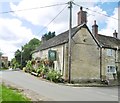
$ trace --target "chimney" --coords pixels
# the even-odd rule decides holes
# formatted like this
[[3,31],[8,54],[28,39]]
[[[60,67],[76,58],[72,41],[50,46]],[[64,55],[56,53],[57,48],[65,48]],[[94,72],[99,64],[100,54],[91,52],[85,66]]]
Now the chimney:
[[115,38],[118,38],[118,32],[117,34],[116,29],[113,34],[114,39]]
[[84,23],[87,23],[87,12],[82,10],[84,8],[80,7],[80,11],[78,13],[78,25],[80,25]]
[[96,20],[94,20],[94,25],[92,27],[92,33],[96,38],[97,40],[98,38],[98,25],[96,24]]
[[47,41],[45,37],[43,35],[41,39],[42,43],[43,43]]

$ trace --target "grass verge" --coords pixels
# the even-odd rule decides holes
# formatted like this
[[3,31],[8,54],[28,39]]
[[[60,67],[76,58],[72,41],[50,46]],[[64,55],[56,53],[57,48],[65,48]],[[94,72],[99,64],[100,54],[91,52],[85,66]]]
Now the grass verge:
[[1,93],[0,98],[0,102],[3,101],[1,102],[8,101],[29,101],[31,100],[21,94],[21,92],[19,92],[19,91],[14,89],[14,91],[12,88],[4,86],[5,85],[0,85],[0,95]]

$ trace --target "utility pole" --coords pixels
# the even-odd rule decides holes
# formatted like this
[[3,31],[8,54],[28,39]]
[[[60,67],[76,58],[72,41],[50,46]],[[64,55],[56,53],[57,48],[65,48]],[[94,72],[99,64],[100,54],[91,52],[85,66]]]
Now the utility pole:
[[21,48],[21,70],[22,68],[22,54],[23,50]]
[[2,54],[4,53],[0,52],[0,69],[2,66],[2,60],[1,57],[2,59]]
[[67,4],[69,4],[69,7],[68,7],[70,11],[69,14],[69,36],[68,49],[68,68],[69,74],[68,72],[69,75],[69,79],[68,77],[69,81],[67,82],[71,83],[71,37],[72,31],[71,33],[72,25],[72,3],[74,2],[71,1]]

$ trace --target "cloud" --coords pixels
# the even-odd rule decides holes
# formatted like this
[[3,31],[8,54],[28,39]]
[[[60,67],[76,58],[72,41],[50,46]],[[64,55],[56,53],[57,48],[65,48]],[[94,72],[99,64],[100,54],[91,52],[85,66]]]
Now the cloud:
[[9,57],[10,60],[13,56],[14,52],[18,49],[20,49],[20,47],[26,43],[31,39],[35,37],[32,33],[32,32],[29,28],[22,26],[22,22],[20,20],[16,19],[0,18],[0,23],[1,21],[0,26],[0,48],[4,54],[5,55],[10,55],[11,53],[11,57]]
[[118,31],[118,20],[114,19],[112,18],[117,18],[118,19],[118,8],[115,8],[112,16],[107,18],[106,23],[107,24],[106,28],[101,29],[99,33],[104,34],[102,35],[113,36],[113,34],[114,30]]
[[[46,25],[56,14],[60,9],[61,8],[62,8],[60,5],[59,7],[49,8],[50,7],[46,8],[35,9],[27,10],[28,11],[15,12],[15,15],[20,18],[22,18],[28,21],[29,21],[34,25]],[[49,5],[52,5],[54,1],[54,0],[47,1],[47,2],[43,0],[39,1],[41,0],[23,0],[17,5],[16,5],[12,3],[10,3],[11,9],[14,10],[22,10],[20,9],[24,10],[23,9],[41,7]]]
[[[68,29],[69,27],[69,11],[67,7],[66,8],[49,26],[48,24],[54,18],[66,5],[61,5],[63,6],[49,7],[51,8],[34,9],[23,11],[22,11],[11,13],[13,18],[13,19],[8,17],[6,18],[0,18],[0,48],[5,54],[10,56],[10,58],[12,58],[15,51],[18,49],[34,37],[39,38],[33,35],[33,29],[28,28],[27,26],[23,25],[24,24],[23,20],[26,21],[30,22],[34,26],[38,26],[43,27],[47,26],[47,30],[50,31],[55,31],[57,35],[58,34]],[[112,35],[112,34],[115,29],[118,30],[116,24],[117,26],[117,21],[113,19],[109,18],[106,17],[97,13],[93,12],[92,11],[96,11],[106,15],[108,13],[102,9],[98,6],[94,5],[99,1],[101,0],[95,0],[95,2],[92,0],[88,1],[84,0],[84,2],[82,2],[78,0],[74,0],[74,2],[78,4],[86,7],[92,10],[91,11],[84,8],[83,9],[88,12],[88,25],[90,29],[93,24],[93,21],[96,20],[98,24],[106,23],[108,25],[103,29],[101,29],[99,33],[106,35]],[[69,1],[67,0],[62,1],[54,0],[47,0],[47,2],[44,0],[22,0],[18,3],[11,2],[10,5],[11,10],[21,10],[30,8],[41,7],[54,4],[65,3]],[[72,23],[74,27],[75,26],[77,25],[77,12],[79,11],[79,7],[73,5],[73,19]],[[118,15],[117,8],[114,11],[113,15],[110,17],[114,17],[117,18],[117,13]]]
[[[53,22],[49,25],[48,25],[51,20],[66,6],[68,7],[67,3],[66,5],[62,5],[54,7],[46,8],[34,9],[26,11],[16,12],[13,14],[14,16],[28,21],[32,23],[33,25],[44,26],[44,27],[47,26],[47,29],[53,31],[51,30],[56,31],[57,34],[65,30],[70,26],[68,26],[69,18],[69,11],[67,7]],[[64,0],[64,2],[59,0],[48,0],[47,2],[44,0],[23,0],[17,5],[13,4],[15,3],[10,3],[10,6],[12,10],[18,10],[30,8],[41,7],[49,5],[65,3],[69,2],[67,1],[69,0]],[[79,7],[75,6],[74,5],[73,14],[73,26],[74,26],[78,23],[76,22],[77,20],[77,12],[79,11]],[[94,5],[96,3],[94,2],[89,2],[86,4],[85,2],[81,2],[77,0],[74,0],[75,3],[82,5],[87,5],[85,6],[90,7]]]
[[[88,13],[88,26],[91,27],[89,26],[93,25],[93,21],[96,20],[98,24],[102,23],[106,23],[105,22],[107,19],[107,17],[103,15],[102,14],[108,15],[107,14],[105,10],[104,12],[100,7],[97,6],[89,8]],[[101,19],[102,17],[102,21]]]
[[[16,17],[26,20],[30,22],[34,25],[46,27],[47,25],[47,30],[50,31],[55,31],[57,35],[58,34],[68,29],[69,27],[69,11],[67,7],[50,25],[48,25],[53,18],[66,6],[64,4],[63,6],[59,6],[47,8],[29,10],[27,11],[15,12],[13,15]],[[104,23],[107,19],[108,18],[104,16],[94,12],[93,11],[101,12],[99,13],[107,15],[106,11],[104,11],[99,7],[94,5],[99,1],[100,2],[102,1],[98,0],[95,0],[97,1],[91,0],[88,2],[89,1],[84,1],[74,0],[74,2],[82,6],[89,8],[90,10],[86,9],[88,10],[84,9],[88,12],[88,23],[87,23],[90,28],[91,28],[91,25],[93,25],[93,21],[96,20],[99,25],[100,22],[100,24]],[[54,4],[66,3],[69,1],[67,0],[62,1],[54,0],[50,0],[46,2],[45,0],[23,0],[17,5],[13,4],[15,3],[10,3],[10,6],[12,10],[21,10],[30,8],[41,7]],[[77,24],[77,12],[79,11],[79,7],[75,6],[73,6],[73,23],[72,21],[73,26],[76,26]],[[107,2],[107,1],[108,0],[104,1]],[[102,17],[102,21],[101,19]]]

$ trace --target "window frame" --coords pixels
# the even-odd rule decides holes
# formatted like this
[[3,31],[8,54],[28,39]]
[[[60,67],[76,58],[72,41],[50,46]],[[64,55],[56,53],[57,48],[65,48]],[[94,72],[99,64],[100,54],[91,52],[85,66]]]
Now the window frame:
[[112,65],[108,65],[107,68],[107,73],[111,74],[116,73],[116,66]]
[[106,53],[107,51],[106,55],[107,53],[107,56],[111,56],[109,57],[113,56],[113,50],[111,49],[107,49]]

